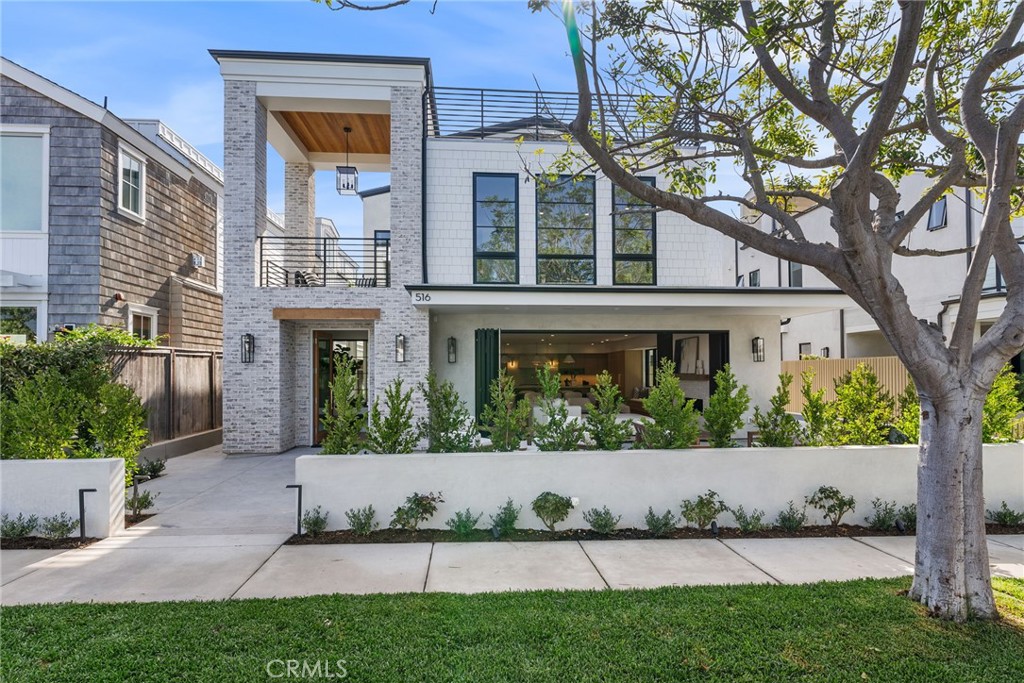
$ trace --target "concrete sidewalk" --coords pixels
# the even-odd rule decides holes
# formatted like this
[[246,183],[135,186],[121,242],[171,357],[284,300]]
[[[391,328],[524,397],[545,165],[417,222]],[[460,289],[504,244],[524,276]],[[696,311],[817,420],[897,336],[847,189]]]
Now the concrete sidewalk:
[[[116,536],[75,551],[0,550],[0,603],[7,605],[36,603],[213,600],[347,593],[450,592],[464,593],[550,589],[620,589],[642,587],[753,583],[795,583],[909,575],[913,571],[914,537],[711,540],[589,541],[583,542],[387,544],[282,546],[295,526],[295,492],[283,488],[293,480],[294,458],[302,452],[246,458],[224,458],[216,448],[169,460],[167,476],[142,485],[159,493],[156,516]],[[1024,578],[1024,536],[990,536],[989,545],[993,575]]]

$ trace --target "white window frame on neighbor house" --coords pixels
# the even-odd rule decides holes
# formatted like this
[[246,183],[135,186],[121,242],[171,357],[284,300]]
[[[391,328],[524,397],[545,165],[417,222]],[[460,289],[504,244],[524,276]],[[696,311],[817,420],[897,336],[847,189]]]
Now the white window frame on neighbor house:
[[35,295],[29,294],[21,295],[16,298],[4,296],[0,306],[4,308],[36,308],[36,325],[35,334],[37,342],[47,341],[48,335],[47,302],[45,294],[41,293]]
[[48,234],[50,160],[49,149],[50,125],[21,124],[0,124],[0,136],[7,137],[41,137],[41,183],[40,230],[31,230],[5,229],[0,224],[0,234],[9,235],[13,234],[30,235],[44,235]]
[[[119,141],[118,152],[117,193],[117,208],[119,213],[140,222],[146,220],[146,182],[147,160],[144,154]],[[126,159],[130,159],[138,163],[140,167],[139,176],[139,211],[137,212],[125,206],[125,181],[123,177]]]
[[146,338],[152,340],[158,338],[158,325],[159,309],[146,305],[134,303],[128,303],[126,306],[126,329],[131,334],[135,334],[134,325],[134,319],[136,316],[141,317],[146,317],[151,319],[150,330],[150,336]]

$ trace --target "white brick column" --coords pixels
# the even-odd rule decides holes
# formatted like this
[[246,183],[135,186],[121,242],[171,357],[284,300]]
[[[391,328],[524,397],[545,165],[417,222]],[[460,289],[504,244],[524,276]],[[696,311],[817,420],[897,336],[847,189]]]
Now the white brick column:
[[292,237],[315,237],[315,179],[314,168],[306,162],[285,162],[285,233]]

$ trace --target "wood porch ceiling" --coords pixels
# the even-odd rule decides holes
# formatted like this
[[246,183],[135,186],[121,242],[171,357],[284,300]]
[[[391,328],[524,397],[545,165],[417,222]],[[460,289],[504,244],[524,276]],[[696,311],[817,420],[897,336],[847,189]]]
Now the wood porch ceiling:
[[[391,119],[390,114],[373,114],[281,111],[280,116],[293,131],[309,152],[316,153],[343,154],[347,151],[353,154],[381,154],[386,155],[390,153],[390,131]],[[350,148],[346,149],[345,134],[343,130],[346,126],[351,127],[352,131],[349,135]]]

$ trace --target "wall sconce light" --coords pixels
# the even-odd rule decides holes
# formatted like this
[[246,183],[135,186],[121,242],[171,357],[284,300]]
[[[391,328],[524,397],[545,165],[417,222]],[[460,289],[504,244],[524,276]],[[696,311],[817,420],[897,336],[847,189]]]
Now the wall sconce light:
[[517,359],[509,359],[506,365],[507,370],[512,371],[518,369],[519,364]]
[[404,363],[406,359],[406,337],[401,334],[395,336],[395,362]]
[[241,335],[241,363],[253,363],[255,355],[255,340],[254,335],[248,333]]
[[820,352],[820,356],[823,358],[829,358],[830,356],[830,351],[829,347],[822,347]]
[[447,340],[447,349],[448,363],[456,363],[457,359],[457,342],[455,337],[449,337]]
[[752,358],[753,362],[764,362],[765,358],[765,351],[764,338],[760,337],[754,337],[752,340]]

